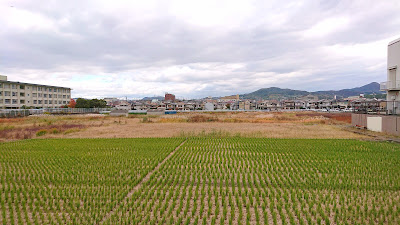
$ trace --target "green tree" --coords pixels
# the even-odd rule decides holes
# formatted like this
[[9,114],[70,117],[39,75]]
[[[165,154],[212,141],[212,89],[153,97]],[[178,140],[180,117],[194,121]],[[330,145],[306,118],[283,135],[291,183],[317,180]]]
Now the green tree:
[[75,109],[76,108],[105,108],[107,104],[103,99],[88,99],[78,98],[76,101]]

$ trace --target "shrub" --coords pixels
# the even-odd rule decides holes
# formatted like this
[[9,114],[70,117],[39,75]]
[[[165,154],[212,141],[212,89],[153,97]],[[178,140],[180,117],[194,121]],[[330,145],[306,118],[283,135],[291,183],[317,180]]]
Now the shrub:
[[56,128],[53,128],[48,132],[52,134],[57,134],[61,132]]
[[36,132],[36,136],[42,136],[46,134],[47,132],[48,131],[43,129],[41,130],[40,130]]

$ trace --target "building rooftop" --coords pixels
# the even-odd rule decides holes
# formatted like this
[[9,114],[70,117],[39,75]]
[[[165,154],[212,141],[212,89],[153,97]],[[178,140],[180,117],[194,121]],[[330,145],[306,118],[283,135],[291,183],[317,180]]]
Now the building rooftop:
[[388,46],[389,46],[398,42],[400,42],[400,38],[394,40],[390,42],[389,42]]
[[41,84],[27,83],[14,81],[10,81],[0,80],[1,83],[13,83],[17,84],[30,85],[34,85],[46,87],[59,88],[69,89],[73,90],[71,88],[58,86],[46,85]]

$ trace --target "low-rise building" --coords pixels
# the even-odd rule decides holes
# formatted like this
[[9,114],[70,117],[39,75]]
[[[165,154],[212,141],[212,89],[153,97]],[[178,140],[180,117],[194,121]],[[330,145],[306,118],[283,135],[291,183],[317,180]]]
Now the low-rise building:
[[8,81],[6,76],[0,76],[0,108],[13,109],[18,109],[27,107],[42,108],[57,108],[66,105],[70,104],[71,94],[71,88],[54,86],[20,82],[14,81]]

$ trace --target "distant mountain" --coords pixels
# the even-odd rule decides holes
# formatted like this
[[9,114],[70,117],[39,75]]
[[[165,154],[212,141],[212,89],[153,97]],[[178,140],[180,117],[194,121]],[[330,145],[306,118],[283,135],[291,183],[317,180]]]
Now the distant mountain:
[[298,90],[286,89],[276,88],[278,87],[263,88],[248,94],[241,95],[240,97],[246,99],[278,99],[278,100],[282,99],[293,98],[302,96],[309,95],[309,94],[318,96],[320,99],[325,98],[332,98],[335,96],[345,98],[351,96],[356,96],[362,94],[374,94],[372,93],[380,94],[384,93],[380,91],[380,85],[376,81],[371,83],[363,86],[350,89],[344,89],[336,91],[333,90],[329,91],[321,91],[311,92]]
[[299,96],[308,95],[309,93],[310,92],[288,89],[283,89],[276,87],[271,87],[269,88],[263,88],[251,93],[242,95],[239,97],[246,99],[278,99],[294,97]]
[[337,91],[319,91],[311,93],[314,95],[321,96],[321,97],[328,96],[328,97],[336,95],[344,98],[351,96],[356,96],[360,94],[373,94],[371,93],[381,94],[380,87],[379,83],[375,82],[372,82],[372,83],[359,87],[354,88],[350,89],[344,89]]
[[145,97],[141,99],[145,101],[150,101],[154,99],[156,99],[160,101],[164,100],[164,97],[162,96],[156,96],[152,97]]

